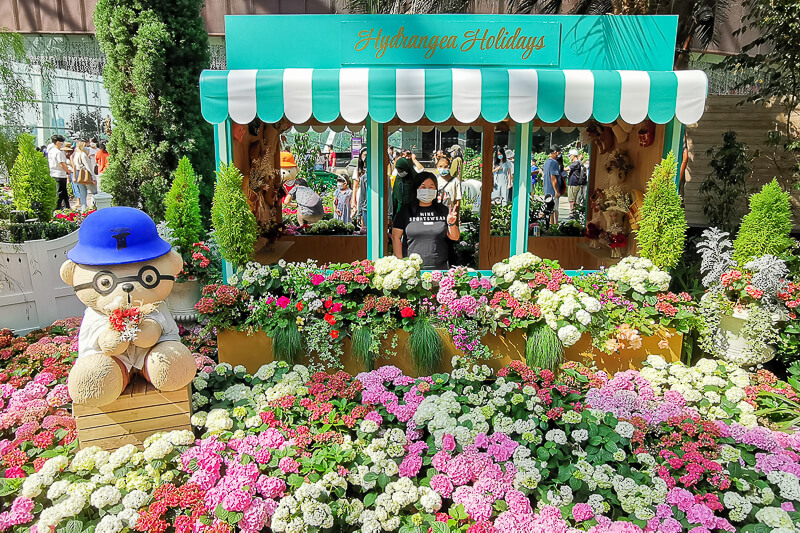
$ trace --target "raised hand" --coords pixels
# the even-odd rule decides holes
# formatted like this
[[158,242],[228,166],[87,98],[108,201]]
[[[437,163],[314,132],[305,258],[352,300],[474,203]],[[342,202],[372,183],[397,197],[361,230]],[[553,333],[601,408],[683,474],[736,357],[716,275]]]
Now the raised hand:
[[448,225],[449,224],[455,224],[457,220],[457,213],[454,205],[450,205],[447,220]]

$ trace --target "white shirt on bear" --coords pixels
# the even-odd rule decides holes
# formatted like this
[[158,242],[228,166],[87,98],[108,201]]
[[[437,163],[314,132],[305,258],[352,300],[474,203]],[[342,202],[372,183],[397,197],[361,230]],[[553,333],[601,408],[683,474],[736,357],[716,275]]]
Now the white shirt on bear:
[[[82,321],[78,338],[79,352],[78,358],[97,353],[103,353],[99,345],[99,335],[109,323],[108,316],[99,313],[87,307]],[[160,308],[146,316],[155,320],[162,327],[162,335],[157,342],[172,341],[180,341],[179,331],[176,323],[169,312],[163,313]],[[120,355],[116,356],[126,367],[129,372],[133,368],[139,370],[143,368],[146,356],[151,348],[141,348],[131,344],[127,350]]]

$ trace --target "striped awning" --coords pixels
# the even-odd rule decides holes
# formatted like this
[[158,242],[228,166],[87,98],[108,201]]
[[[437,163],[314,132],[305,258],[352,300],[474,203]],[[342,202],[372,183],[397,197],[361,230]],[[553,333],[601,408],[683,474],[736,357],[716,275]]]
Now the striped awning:
[[295,125],[314,120],[326,124],[340,118],[350,124],[363,123],[368,115],[380,124],[396,119],[412,125],[424,117],[433,122],[441,122],[452,119],[469,124],[481,117],[492,124],[509,118],[518,123],[525,123],[537,118],[546,123],[553,123],[563,118],[575,123],[583,123],[592,118],[602,123],[610,123],[619,118],[630,124],[638,124],[648,117],[655,123],[665,123],[675,118],[685,124],[696,123],[703,114],[707,92],[707,77],[703,71],[658,71],[518,69],[414,69],[358,68],[326,69],[290,68],[261,70],[203,71],[200,80],[202,114],[209,123],[219,124],[229,117],[236,123],[247,124],[257,116],[265,122],[276,122],[284,116]]

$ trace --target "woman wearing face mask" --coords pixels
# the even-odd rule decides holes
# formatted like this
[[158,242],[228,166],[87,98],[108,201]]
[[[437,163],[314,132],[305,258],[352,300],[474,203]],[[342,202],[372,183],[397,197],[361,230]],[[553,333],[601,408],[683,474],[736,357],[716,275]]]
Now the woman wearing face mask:
[[337,184],[338,186],[334,194],[335,219],[340,220],[346,224],[351,222],[351,199],[353,192],[349,187],[348,182],[348,177],[345,175],[340,175],[337,179]]
[[462,199],[460,180],[451,174],[451,163],[446,157],[442,157],[437,162],[437,171],[439,178],[439,187],[441,202],[449,208],[453,208],[457,213],[459,208],[461,197]]
[[364,216],[366,212],[367,194],[367,171],[366,166],[367,160],[367,148],[362,148],[359,153],[357,165],[352,174],[352,180],[353,186],[350,204],[352,216],[356,224],[364,225]]
[[422,269],[442,270],[450,267],[450,242],[458,241],[460,237],[456,211],[437,202],[436,176],[429,172],[425,171],[417,174],[416,201],[400,210],[395,218],[392,233],[393,250],[396,257],[402,258],[415,253],[421,256],[423,263]]
[[492,195],[492,202],[498,202],[504,205],[508,203],[511,184],[509,177],[509,165],[505,151],[500,147],[496,148],[493,164],[494,185]]

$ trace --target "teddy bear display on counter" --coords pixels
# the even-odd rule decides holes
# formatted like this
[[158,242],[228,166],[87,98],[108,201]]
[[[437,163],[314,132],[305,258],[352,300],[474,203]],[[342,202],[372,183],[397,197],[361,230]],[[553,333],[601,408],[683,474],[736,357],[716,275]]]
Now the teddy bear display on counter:
[[183,267],[183,259],[158,234],[153,220],[140,210],[128,207],[111,207],[96,211],[84,221],[79,229],[78,243],[67,255],[68,259],[61,267],[60,274],[64,282],[72,286],[78,298],[87,306],[79,333],[79,355],[68,377],[68,389],[74,403],[100,407],[115,401],[128,384],[132,374],[139,373],[160,391],[180,390],[191,382],[196,372],[194,359],[189,349],[181,343],[177,326],[164,301],[172,290],[176,277]]

